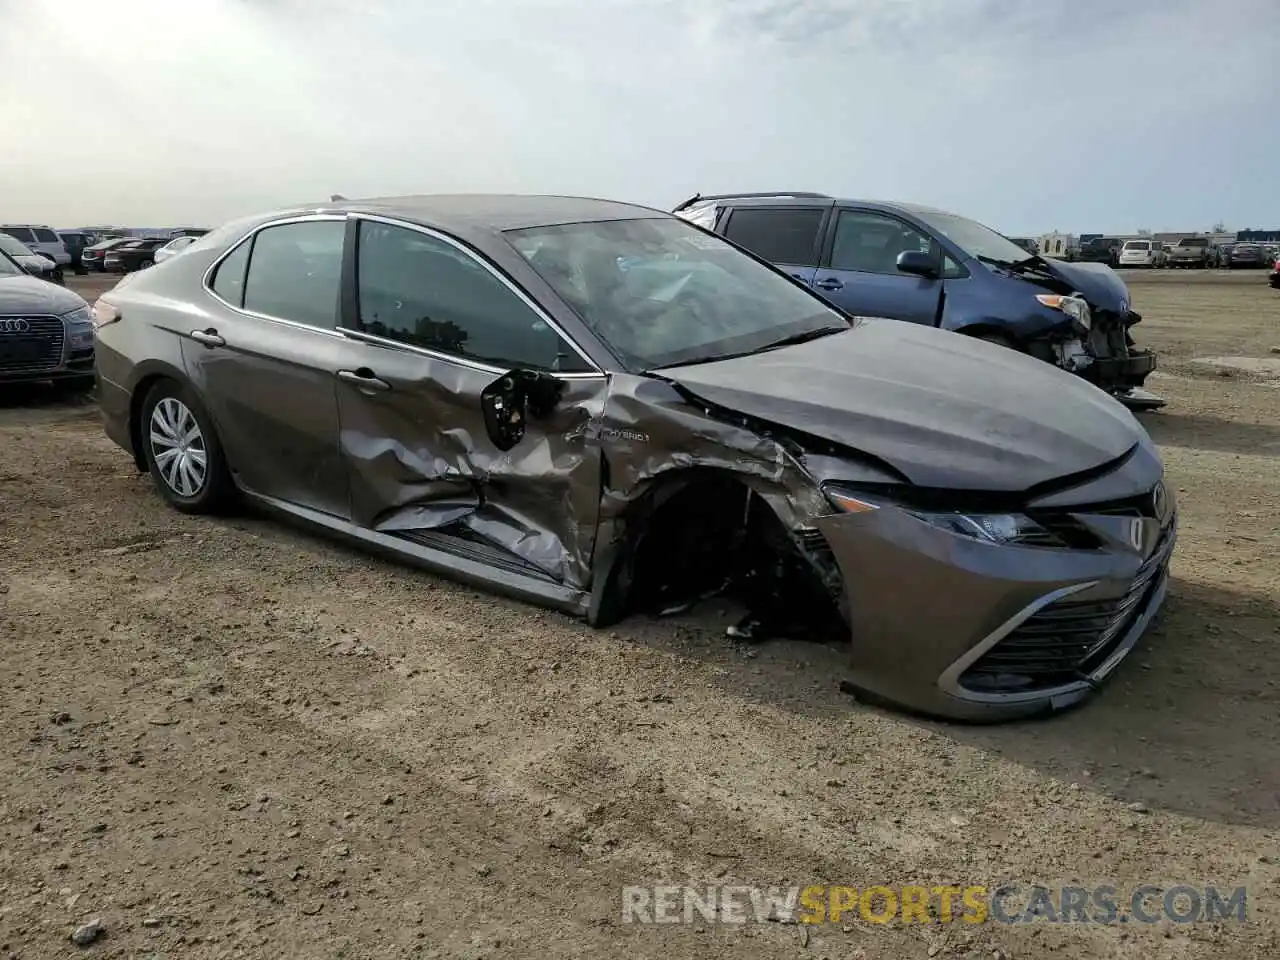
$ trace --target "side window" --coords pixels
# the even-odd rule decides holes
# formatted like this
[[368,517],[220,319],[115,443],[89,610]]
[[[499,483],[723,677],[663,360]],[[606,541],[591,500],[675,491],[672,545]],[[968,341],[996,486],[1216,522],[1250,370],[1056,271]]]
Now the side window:
[[248,240],[241,243],[219,264],[212,280],[211,288],[220,298],[237,307],[243,307],[244,281],[252,240]]
[[341,220],[321,220],[278,225],[260,230],[254,238],[244,288],[243,309],[268,316],[322,328],[332,328],[335,323],[340,285],[345,222]]
[[968,271],[953,259],[950,255],[944,254],[942,275],[943,279],[956,279],[968,276]]
[[34,231],[37,241],[43,243],[55,243],[59,241],[59,237],[53,230],[45,228],[46,229],[37,229]]
[[364,333],[501,367],[561,372],[584,372],[590,369],[544,319],[477,259],[442,240],[414,230],[364,220],[360,227],[358,253],[359,324]]
[[5,228],[1,231],[24,243],[34,243],[34,236],[31,230],[27,228],[17,227]]
[[[846,210],[839,212],[831,258],[831,269],[882,274],[898,274],[897,259],[901,253],[910,251],[929,252],[931,248],[931,239],[903,222],[878,213]],[[959,271],[958,265],[952,262],[951,266]]]
[[797,209],[793,208],[741,207],[731,211],[724,233],[729,239],[768,261],[777,264],[816,265],[816,243],[824,212],[822,208]]

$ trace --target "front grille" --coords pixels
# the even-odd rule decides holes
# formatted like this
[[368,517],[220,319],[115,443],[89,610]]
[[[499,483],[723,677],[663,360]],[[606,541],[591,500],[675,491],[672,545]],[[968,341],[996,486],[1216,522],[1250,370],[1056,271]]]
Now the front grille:
[[1164,535],[1123,596],[1100,601],[1060,601],[1047,605],[1016,628],[968,668],[961,678],[961,685],[976,691],[1012,693],[1046,689],[1078,681],[1098,667],[1117,647],[1161,583],[1165,570],[1171,528]]
[[[64,325],[60,318],[50,316],[21,316],[31,329],[21,332],[0,331],[0,373],[37,372],[57,369],[62,363],[64,335]],[[0,317],[0,319],[18,319],[15,317]]]

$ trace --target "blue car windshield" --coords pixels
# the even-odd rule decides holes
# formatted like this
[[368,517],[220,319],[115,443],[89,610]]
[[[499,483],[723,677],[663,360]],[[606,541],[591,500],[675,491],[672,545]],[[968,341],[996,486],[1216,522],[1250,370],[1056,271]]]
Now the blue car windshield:
[[999,233],[975,221],[952,214],[928,211],[913,211],[914,215],[935,231],[953,243],[969,256],[1011,263],[1017,263],[1033,258],[1027,251]]

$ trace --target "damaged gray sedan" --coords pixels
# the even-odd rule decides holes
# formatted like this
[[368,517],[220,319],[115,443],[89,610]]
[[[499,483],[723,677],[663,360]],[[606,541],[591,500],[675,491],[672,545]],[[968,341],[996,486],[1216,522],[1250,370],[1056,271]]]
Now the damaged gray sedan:
[[99,388],[106,429],[178,510],[208,513],[236,496],[453,577],[608,624],[634,611],[659,610],[717,592],[738,592],[752,613],[741,633],[819,637],[836,628],[851,648],[851,683],[871,695],[939,716],[994,720],[1068,706],[1088,695],[1132,649],[1163,601],[1176,522],[1159,455],[1134,416],[1096,387],[1022,354],[941,330],[846,316],[800,284],[718,236],[658,210],[605,201],[556,197],[454,196],[345,201],[236,221],[200,239],[181,256],[129,277],[95,304]]

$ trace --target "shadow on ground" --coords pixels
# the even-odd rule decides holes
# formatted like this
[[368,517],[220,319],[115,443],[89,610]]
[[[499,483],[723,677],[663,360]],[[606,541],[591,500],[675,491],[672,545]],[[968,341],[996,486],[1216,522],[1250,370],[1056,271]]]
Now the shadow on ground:
[[[1226,823],[1280,828],[1280,743],[1273,735],[1280,699],[1280,659],[1273,654],[1279,638],[1280,608],[1272,599],[1174,578],[1164,610],[1130,657],[1095,696],[1073,711],[1040,719],[997,725],[960,725],[900,715],[903,722],[926,726],[959,744],[980,748],[1086,789],[1150,807]],[[733,615],[711,603],[706,610],[660,622],[633,617],[618,628],[625,639],[718,663],[722,669],[720,684],[732,694],[817,718],[834,719],[864,708],[838,689],[844,665],[844,651],[820,644],[776,641],[748,649],[731,647],[722,627]]]
[[[1215,451],[1240,454],[1280,456],[1280,426],[1234,421],[1211,416],[1166,411],[1143,416],[1141,422],[1158,446]],[[1280,391],[1277,391],[1276,404],[1280,410]]]

